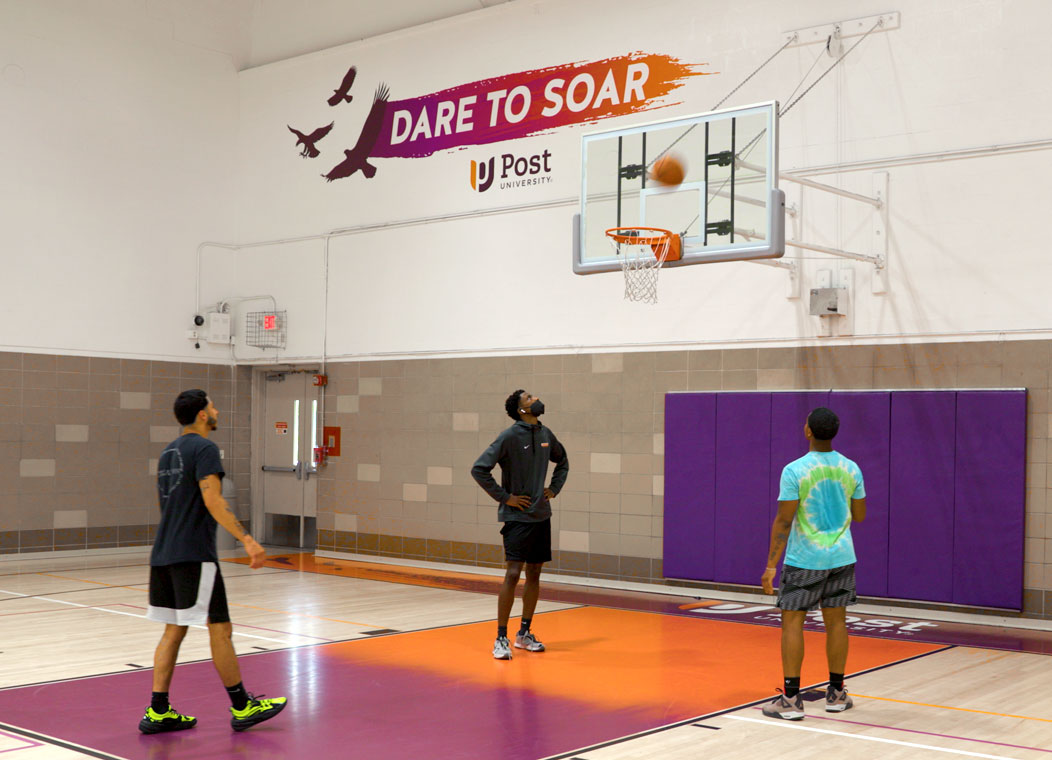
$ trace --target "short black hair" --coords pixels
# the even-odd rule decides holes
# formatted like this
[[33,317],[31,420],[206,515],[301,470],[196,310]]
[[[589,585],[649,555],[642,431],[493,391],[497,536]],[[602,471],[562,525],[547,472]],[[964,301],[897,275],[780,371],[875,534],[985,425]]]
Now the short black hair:
[[807,424],[816,440],[826,441],[831,440],[836,436],[838,431],[840,422],[838,416],[828,408],[820,407],[815,409],[808,415]]
[[199,412],[208,406],[209,400],[205,391],[200,389],[191,389],[180,393],[173,406],[174,415],[179,423],[185,426],[192,425],[195,421]]
[[524,389],[518,389],[509,395],[505,403],[505,408],[508,416],[517,421],[521,419],[519,412],[521,401],[521,395],[525,392]]

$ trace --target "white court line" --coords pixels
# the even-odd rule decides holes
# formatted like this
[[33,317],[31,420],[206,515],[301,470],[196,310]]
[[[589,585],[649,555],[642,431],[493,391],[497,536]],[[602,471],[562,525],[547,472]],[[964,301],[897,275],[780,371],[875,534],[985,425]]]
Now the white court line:
[[[16,597],[31,598],[43,601],[105,612],[149,620],[146,615],[108,609],[104,607],[88,605],[62,600],[24,594],[0,589],[0,593],[9,594]],[[296,644],[282,640],[252,634],[242,633],[233,629],[232,634],[248,638],[273,642],[289,647],[296,647]],[[207,630],[207,626],[201,625],[191,625],[190,627],[202,630]],[[295,633],[290,635],[298,637]]]
[[985,758],[992,760],[1016,760],[1005,756],[1000,756],[923,744],[890,739],[802,726],[790,723],[731,715],[725,715],[724,718],[761,724],[770,726],[846,737],[859,740],[890,744],[972,757]]

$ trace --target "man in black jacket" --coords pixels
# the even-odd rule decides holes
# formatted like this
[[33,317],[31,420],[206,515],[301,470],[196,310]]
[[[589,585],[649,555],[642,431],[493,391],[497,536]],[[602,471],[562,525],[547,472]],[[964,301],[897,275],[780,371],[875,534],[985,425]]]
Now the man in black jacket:
[[[506,413],[517,422],[502,432],[473,465],[472,476],[489,495],[499,502],[498,520],[504,524],[501,531],[505,550],[506,574],[498,599],[498,630],[493,652],[494,659],[512,659],[512,649],[506,632],[517,585],[524,566],[526,571],[521,626],[514,643],[515,647],[535,652],[544,651],[544,645],[535,637],[530,628],[539,593],[539,581],[543,563],[551,560],[551,500],[557,496],[565,483],[569,468],[566,452],[553,433],[539,422],[538,417],[544,413],[544,402],[519,388],[505,402]],[[545,486],[548,461],[556,463],[550,486]],[[501,484],[497,484],[491,473],[497,463],[502,467]]]

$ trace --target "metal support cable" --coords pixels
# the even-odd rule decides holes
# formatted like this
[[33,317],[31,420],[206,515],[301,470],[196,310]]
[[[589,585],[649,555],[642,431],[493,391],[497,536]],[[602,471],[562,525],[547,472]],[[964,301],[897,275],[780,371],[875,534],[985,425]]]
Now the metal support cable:
[[809,86],[797,97],[793,100],[779,113],[779,117],[783,116],[814,88],[819,82],[835,68],[862,42],[874,31],[885,23],[882,17],[869,30],[846,51]]
[[[747,76],[723,98],[712,107],[710,111],[716,110],[781,53],[790,45],[797,41],[797,35],[793,34],[787,41],[762,63],[751,73]],[[696,124],[689,127],[668,146],[654,157],[647,165],[648,169],[670,151],[674,146],[688,135],[697,126]]]
[[795,34],[786,40],[786,42],[758,67],[714,106],[709,110],[715,111],[767,65],[791,44],[797,41],[797,35]]

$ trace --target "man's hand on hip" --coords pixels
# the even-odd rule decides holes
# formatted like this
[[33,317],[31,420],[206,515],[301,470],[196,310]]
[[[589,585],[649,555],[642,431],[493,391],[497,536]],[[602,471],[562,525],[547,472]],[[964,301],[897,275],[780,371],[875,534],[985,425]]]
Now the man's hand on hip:
[[529,496],[521,495],[512,495],[506,500],[505,504],[509,506],[523,511],[531,505],[531,499]]

